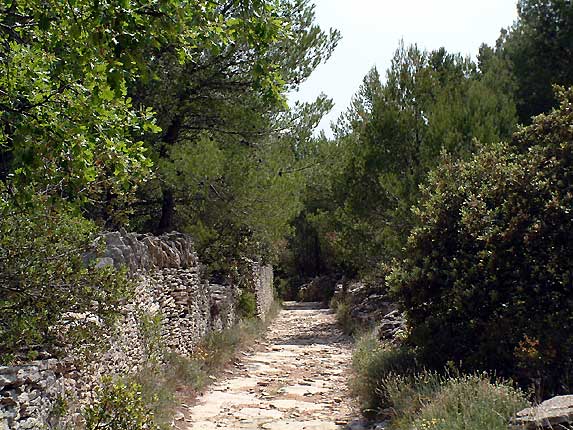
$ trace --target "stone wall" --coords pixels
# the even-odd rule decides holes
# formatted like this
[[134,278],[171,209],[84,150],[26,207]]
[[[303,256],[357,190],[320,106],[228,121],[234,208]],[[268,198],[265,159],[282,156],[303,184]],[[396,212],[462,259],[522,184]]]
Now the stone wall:
[[263,320],[265,320],[274,301],[273,278],[273,270],[272,266],[262,264],[258,262],[252,262],[252,272],[253,270],[252,278],[254,282],[254,286],[257,309],[257,316]]
[[[134,297],[122,309],[122,317],[115,331],[108,335],[109,349],[88,364],[77,367],[77,351],[71,352],[67,360],[46,360],[33,362],[24,366],[0,367],[0,430],[13,429],[48,429],[58,408],[58,402],[65,397],[77,405],[88,403],[103,376],[134,374],[154,358],[159,343],[171,351],[186,356],[190,355],[198,343],[210,332],[231,327],[238,321],[236,305],[239,292],[237,286],[212,284],[201,278],[201,266],[189,236],[173,233],[158,237],[121,232],[104,234],[99,240],[105,242],[105,254],[97,258],[96,265],[126,266],[137,281]],[[251,275],[257,301],[258,316],[264,319],[272,303],[272,267],[254,263]]]

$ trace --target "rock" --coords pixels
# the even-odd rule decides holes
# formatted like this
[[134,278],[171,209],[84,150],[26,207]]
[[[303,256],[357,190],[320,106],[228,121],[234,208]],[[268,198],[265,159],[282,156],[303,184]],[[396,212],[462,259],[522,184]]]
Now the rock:
[[17,377],[16,370],[15,368],[6,366],[1,366],[0,369],[0,389],[6,386],[15,384],[18,379]]
[[370,429],[368,421],[360,419],[361,420],[355,420],[351,422],[346,425],[345,430],[366,430]]
[[510,428],[513,430],[525,430],[548,429],[558,428],[557,425],[569,424],[573,424],[573,395],[555,397],[546,401],[535,407],[527,408],[517,413],[516,417],[511,422]]
[[97,258],[95,267],[99,269],[102,268],[115,265],[114,264],[114,260],[110,257]]

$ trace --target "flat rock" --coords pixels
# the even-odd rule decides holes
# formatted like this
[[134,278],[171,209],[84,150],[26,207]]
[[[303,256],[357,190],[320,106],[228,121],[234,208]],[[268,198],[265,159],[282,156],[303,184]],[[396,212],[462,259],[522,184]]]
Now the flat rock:
[[252,419],[267,418],[278,419],[283,417],[283,413],[277,410],[273,409],[266,409],[249,407],[247,408],[242,408],[236,415],[240,420],[241,418],[248,419]]
[[545,428],[553,428],[560,424],[569,424],[573,423],[573,395],[559,396],[543,402],[539,405],[535,407],[527,408],[517,413],[511,424],[511,429],[516,430],[533,430]]
[[342,428],[333,423],[321,421],[320,420],[304,421],[286,420],[288,421],[267,423],[262,425],[261,428],[265,430],[338,430]]

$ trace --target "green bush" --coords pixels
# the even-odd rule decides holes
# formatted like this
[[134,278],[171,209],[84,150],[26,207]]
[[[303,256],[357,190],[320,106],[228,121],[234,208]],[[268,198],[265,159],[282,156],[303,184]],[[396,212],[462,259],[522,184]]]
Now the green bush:
[[166,353],[166,346],[163,341],[161,336],[161,332],[163,320],[163,315],[160,313],[152,314],[142,311],[138,319],[140,332],[144,341],[145,355],[149,363],[159,363]]
[[355,375],[351,387],[353,391],[360,399],[364,412],[371,415],[383,415],[391,420],[390,429],[417,430],[487,430],[506,429],[510,418],[519,410],[527,406],[524,394],[510,384],[491,378],[487,375],[460,375],[458,370],[447,369],[439,372],[422,369],[414,353],[406,348],[394,348],[381,344],[373,333],[368,333],[357,341],[352,363]]
[[524,394],[509,384],[498,381],[491,381],[487,375],[473,375],[457,376],[443,375],[433,372],[424,371],[409,377],[390,375],[381,383],[388,396],[389,404],[393,413],[392,428],[407,430],[506,430],[509,425],[509,420],[520,410],[528,406]]
[[95,402],[84,410],[84,416],[87,430],[159,430],[159,428],[154,422],[153,412],[148,408],[142,396],[140,384],[134,383],[128,383],[121,381],[113,382],[109,380],[104,382],[99,391]]
[[239,298],[237,307],[239,312],[239,315],[243,318],[255,318],[257,315],[257,310],[256,297],[254,293],[246,290],[242,290]]
[[387,279],[405,308],[412,328],[409,341],[420,349],[424,362],[437,368],[449,361],[460,363],[467,369],[495,370],[502,376],[512,376],[529,385],[533,380],[544,394],[571,389],[573,380],[573,130],[573,89],[560,91],[561,107],[550,114],[537,117],[532,126],[520,130],[514,137],[512,145],[499,144],[485,148],[468,161],[445,160],[431,175],[420,207],[417,211],[420,226],[413,230],[408,243],[407,258],[396,267]]
[[510,419],[520,410],[528,406],[523,393],[509,385],[501,382],[490,382],[488,378],[473,375],[448,379],[444,382],[442,387],[431,400],[429,404],[422,408],[418,416],[409,428],[420,429],[445,430],[506,430],[509,426]]
[[442,388],[447,378],[438,372],[423,370],[416,373],[403,374],[393,373],[389,373],[380,380],[378,384],[378,390],[384,394],[384,401],[383,408],[378,411],[384,413],[391,418],[396,428],[409,428],[409,423],[414,420],[418,413],[425,407],[430,404]]
[[[84,256],[93,251],[93,243],[98,231],[95,224],[85,219],[70,206],[65,204],[53,205],[41,198],[36,198],[22,208],[2,203],[3,196],[0,191],[0,314],[0,362],[34,358],[37,350],[47,350],[52,353],[57,353],[60,346],[96,342],[98,333],[109,328],[118,316],[118,305],[132,293],[132,286],[124,273],[109,267],[99,269],[85,263]],[[66,319],[68,324],[61,325]]]
[[353,318],[352,318],[350,306],[347,302],[340,302],[336,303],[334,309],[335,309],[337,321],[339,325],[346,334],[352,334],[356,331],[357,327],[355,322]]

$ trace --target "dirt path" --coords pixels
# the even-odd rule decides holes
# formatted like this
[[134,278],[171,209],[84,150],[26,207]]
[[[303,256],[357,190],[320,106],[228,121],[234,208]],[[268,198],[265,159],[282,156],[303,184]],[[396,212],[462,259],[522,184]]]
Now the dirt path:
[[352,347],[351,341],[336,326],[335,316],[327,309],[320,309],[317,304],[301,304],[288,302],[271,325],[264,339],[250,352],[244,352],[233,368],[201,397],[195,406],[186,407],[176,424],[179,430],[231,430],[240,429],[289,430],[327,430],[344,429],[353,417],[358,416],[348,392],[347,383]]

